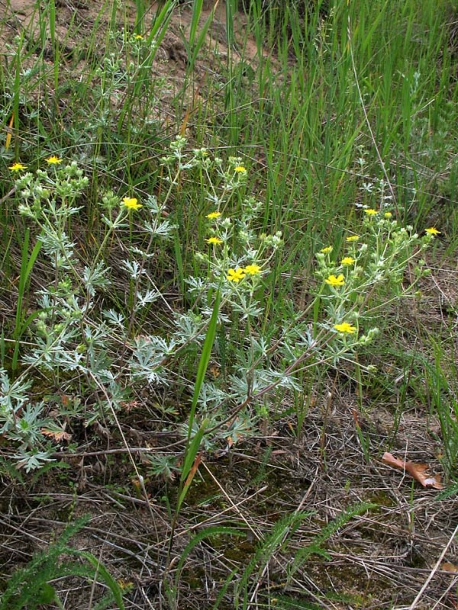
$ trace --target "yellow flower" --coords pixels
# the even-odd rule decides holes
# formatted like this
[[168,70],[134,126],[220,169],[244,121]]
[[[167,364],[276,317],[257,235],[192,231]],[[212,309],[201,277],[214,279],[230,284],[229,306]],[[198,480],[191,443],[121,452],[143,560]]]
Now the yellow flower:
[[341,260],[341,264],[345,266],[352,265],[355,261],[355,259],[351,257],[345,257]]
[[234,169],[235,172],[238,173],[242,174],[246,174],[247,172],[246,168],[242,166],[236,166]]
[[135,210],[139,209],[144,206],[141,204],[137,202],[139,201],[135,198],[124,197],[122,201],[122,205],[130,210]]
[[331,253],[333,249],[332,245],[321,249],[320,252],[324,254]]
[[342,322],[342,323],[334,325],[334,327],[338,332],[342,333],[353,334],[357,331],[356,327],[355,327],[350,324],[346,322]]
[[246,274],[253,275],[259,275],[261,272],[261,268],[260,266],[256,264],[252,264],[245,267],[243,270]]
[[217,211],[210,213],[206,216],[209,219],[215,219],[221,216],[221,213]]
[[10,166],[9,165],[9,169],[14,172],[27,169],[25,168],[27,167],[19,162],[17,162]]
[[339,276],[331,275],[324,281],[329,285],[335,287],[343,286],[345,284],[344,275],[342,274],[337,275]]
[[358,235],[353,235],[346,238],[347,243],[348,242],[355,242],[359,240],[360,238],[360,236]]
[[392,213],[390,212],[385,212],[384,215],[385,218],[390,219],[392,217]]
[[431,227],[427,229],[426,228],[425,233],[432,236],[439,235],[440,233],[441,232],[434,227]]
[[46,162],[50,165],[58,165],[63,161],[56,156],[57,155],[52,155],[46,159]]
[[207,239],[206,242],[210,244],[214,244],[217,245],[223,243],[223,242],[224,241],[217,237],[211,237]]
[[143,36],[139,34],[136,34],[134,37],[135,40],[143,40]]
[[229,281],[231,281],[237,283],[242,280],[245,276],[246,275],[245,271],[241,268],[233,269],[232,268],[228,270],[227,279]]
[[378,211],[374,209],[365,209],[364,211],[366,215],[370,216],[374,216],[378,214]]

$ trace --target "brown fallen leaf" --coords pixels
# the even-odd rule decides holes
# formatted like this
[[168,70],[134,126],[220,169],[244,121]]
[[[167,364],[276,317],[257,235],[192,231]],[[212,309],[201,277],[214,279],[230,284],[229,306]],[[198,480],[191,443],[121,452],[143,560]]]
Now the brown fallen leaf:
[[453,573],[458,573],[458,566],[449,562],[443,562],[440,567],[441,570]]
[[438,489],[443,489],[440,475],[429,476],[427,472],[429,468],[428,464],[421,464],[408,461],[406,462],[398,458],[395,458],[391,453],[385,452],[382,458],[383,463],[408,473],[409,474],[424,487]]
[[41,433],[45,436],[52,437],[56,442],[67,441],[71,441],[72,435],[68,433],[63,429],[56,429],[42,428]]

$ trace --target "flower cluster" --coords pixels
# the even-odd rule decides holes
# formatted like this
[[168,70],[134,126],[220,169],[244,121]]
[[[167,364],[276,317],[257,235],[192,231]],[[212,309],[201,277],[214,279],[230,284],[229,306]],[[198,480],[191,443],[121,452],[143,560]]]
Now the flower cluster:
[[[78,213],[88,181],[78,164],[53,155],[46,158],[41,169],[30,171],[19,160],[8,168],[14,174],[19,213],[25,216],[38,237],[34,255],[45,258],[50,280],[35,297],[37,311],[27,317],[20,310],[16,317],[21,322],[15,338],[22,351],[23,320],[27,318],[31,337],[20,357],[20,363],[45,373],[57,387],[62,376],[88,380],[90,396],[78,403],[98,405],[92,412],[81,406],[87,426],[102,416],[108,422],[116,420],[116,412],[134,401],[133,390],[174,383],[176,379],[184,379],[187,386],[195,382],[199,415],[213,432],[201,438],[208,446],[231,435],[233,439],[246,435],[268,411],[267,393],[273,390],[303,392],[298,372],[352,360],[357,350],[371,343],[379,331],[373,325],[381,306],[394,294],[410,293],[425,270],[419,254],[441,232],[430,226],[421,237],[399,223],[385,205],[363,208],[359,232],[346,235],[342,244],[326,244],[316,253],[316,294],[308,310],[297,313],[291,309],[291,318],[269,328],[271,316],[265,305],[274,301],[266,277],[284,241],[280,232],[258,234],[256,230],[263,204],[247,194],[249,171],[241,158],[215,159],[205,148],[188,150],[185,138],[176,137],[162,160],[168,185],[157,197],[144,195],[141,202],[131,193],[121,196],[111,191],[103,193],[97,209],[100,213],[100,230],[94,239],[90,258],[85,260],[71,238],[71,217]],[[166,208],[186,172],[202,186],[202,208],[196,210],[196,230],[192,261],[177,260],[177,274],[182,273],[180,285],[192,295],[190,310],[170,310],[168,327],[157,332],[145,323],[149,309],[162,296],[151,278],[150,260],[156,255],[156,240],[175,238],[177,246],[182,236]],[[18,463],[30,469],[43,465],[53,453],[42,432],[47,424],[45,405],[15,398],[22,392],[26,396],[29,382],[20,372],[11,383],[6,372],[0,371],[4,397],[0,397],[0,425],[7,440],[20,445]],[[205,346],[215,341],[226,362],[225,374],[196,382],[195,372],[200,366],[195,354],[208,353]],[[123,276],[128,289],[117,293],[107,263],[115,235],[126,247],[116,275]],[[197,415],[185,424],[187,438],[201,430]],[[240,409],[228,428],[219,424],[227,420],[227,406],[234,404]],[[413,270],[411,286],[407,288],[404,273],[407,264]],[[100,308],[107,290],[110,294],[110,309]],[[151,472],[165,469],[157,460]],[[230,358],[225,352],[231,342]]]
[[256,264],[246,265],[244,268],[231,269],[233,268],[229,268],[226,278],[227,280],[233,282],[238,283],[248,275],[255,276],[261,274],[261,267]]
[[[347,348],[353,349],[358,345],[366,345],[378,332],[377,328],[369,329],[364,335],[358,336],[358,330],[372,307],[377,308],[379,303],[390,293],[410,292],[414,291],[415,282],[426,272],[423,261],[419,258],[415,267],[416,274],[414,283],[408,288],[402,288],[405,266],[415,259],[428,244],[430,240],[440,233],[435,227],[426,228],[423,239],[414,233],[411,227],[401,227],[393,217],[392,212],[373,208],[363,208],[363,226],[366,230],[365,235],[353,234],[345,238],[346,253],[339,258],[334,256],[334,246],[324,246],[316,255],[317,265],[316,273],[323,283],[318,296],[325,304],[324,310],[326,322],[321,323],[326,327],[336,332]],[[354,338],[348,343],[347,336]]]

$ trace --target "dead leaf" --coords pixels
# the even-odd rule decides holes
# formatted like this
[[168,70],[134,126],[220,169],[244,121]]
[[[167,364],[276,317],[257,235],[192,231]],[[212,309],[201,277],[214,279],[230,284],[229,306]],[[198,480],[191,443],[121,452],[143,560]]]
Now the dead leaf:
[[443,489],[440,479],[441,479],[440,475],[429,476],[427,472],[429,469],[429,464],[424,464],[416,463],[408,461],[406,462],[398,458],[395,458],[391,453],[385,452],[382,458],[383,463],[408,473],[425,488]]
[[207,368],[210,374],[213,378],[214,379],[218,378],[220,376],[221,372],[220,368],[218,364],[213,364]]
[[441,570],[453,573],[458,573],[458,566],[448,562],[443,562],[440,567]]
[[202,460],[202,454],[198,453],[190,470],[185,482],[184,487],[189,487],[197,471]]
[[14,124],[14,112],[13,112],[9,123],[8,130],[5,143],[5,150],[8,151],[11,142],[13,126]]
[[122,401],[121,400],[120,405],[128,414],[132,410],[141,406],[141,402],[134,400],[130,400],[132,401]]
[[359,420],[359,415],[356,409],[353,409],[351,410],[354,422],[356,428],[360,430],[361,428]]
[[41,433],[46,436],[53,438],[57,442],[66,441],[70,441],[73,436],[62,429],[56,429],[42,428]]

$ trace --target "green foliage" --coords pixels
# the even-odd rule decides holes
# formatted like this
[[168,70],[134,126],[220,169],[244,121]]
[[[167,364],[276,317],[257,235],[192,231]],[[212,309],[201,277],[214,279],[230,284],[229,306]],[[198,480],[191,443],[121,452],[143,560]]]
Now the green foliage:
[[[99,602],[98,608],[105,608],[114,602],[119,610],[125,610],[121,588],[101,562],[89,552],[76,550],[68,546],[69,541],[87,522],[89,518],[79,518],[65,528],[57,541],[49,546],[46,550],[36,554],[26,567],[17,570],[9,580],[6,589],[0,598],[0,610],[20,610],[24,608],[35,610],[43,604],[57,603],[62,608],[56,589],[49,583],[56,578],[77,577],[97,582],[103,582],[109,591],[104,601]],[[61,559],[62,555],[76,557],[84,562],[76,562]]]
[[177,566],[173,583],[166,580],[165,584],[170,607],[173,609],[179,608],[179,603],[180,581],[183,569],[188,558],[191,553],[195,548],[199,544],[204,540],[216,537],[225,539],[227,537],[241,537],[245,534],[238,528],[218,526],[206,528],[199,532],[193,537],[180,554],[180,558]]
[[[99,203],[104,231],[90,261],[80,259],[70,238],[73,219],[81,210],[78,199],[90,183],[75,161],[65,164],[55,155],[47,158],[49,169],[22,173],[15,182],[19,214],[35,224],[41,248],[34,250],[33,259],[42,251],[50,272],[50,285],[37,294],[38,310],[30,315],[29,329],[35,336],[21,363],[51,375],[58,384],[61,377],[76,373],[86,378],[90,391],[102,390],[107,402],[98,402],[99,410],[86,415],[86,426],[103,416],[116,422],[121,405],[130,398],[132,388],[153,384],[168,384],[175,364],[188,361],[192,367],[201,348],[187,428],[185,455],[181,476],[177,515],[188,489],[188,477],[204,437],[208,446],[230,433],[235,440],[268,414],[263,397],[279,389],[299,392],[298,371],[337,367],[342,359],[354,360],[359,348],[368,346],[380,330],[372,325],[377,310],[415,290],[415,282],[425,274],[423,259],[418,258],[439,231],[430,227],[422,239],[409,226],[404,229],[387,209],[383,183],[374,192],[380,199],[379,208],[364,206],[359,224],[362,235],[346,234],[344,252],[336,258],[337,248],[328,245],[316,254],[318,287],[313,301],[305,311],[291,314],[289,320],[272,318],[264,334],[263,303],[274,288],[269,282],[270,266],[283,243],[281,232],[257,234],[253,227],[265,205],[246,192],[248,173],[240,157],[229,157],[226,164],[218,157],[212,158],[204,148],[186,152],[186,140],[179,136],[170,144],[170,154],[162,158],[168,187],[161,202],[151,195],[140,203],[136,197],[119,198],[107,191]],[[194,251],[194,274],[183,279],[195,303],[189,311],[172,315],[167,328],[156,334],[133,334],[133,329],[141,326],[145,311],[161,297],[145,268],[150,258],[171,236],[176,227],[160,215],[187,175],[198,177],[201,193],[213,206],[200,215],[203,235],[194,236],[198,244],[207,243],[207,252]],[[24,406],[31,383],[24,372],[11,385],[7,372],[3,371],[3,431],[10,440],[22,442],[17,459],[28,470],[38,468],[50,457],[42,434],[58,437],[65,430],[42,416],[44,403]],[[105,262],[112,237],[122,235],[127,245],[127,257],[117,265],[127,274],[128,291],[123,308],[99,310],[96,297],[111,288],[110,269]],[[229,344],[231,335],[239,345],[226,365],[226,376],[222,383],[204,381],[217,335]],[[402,284],[406,265],[411,264],[416,278],[407,289]],[[224,425],[230,401],[236,401],[231,430]],[[238,219],[222,213],[235,201],[240,210]],[[23,250],[27,278],[32,269]],[[134,214],[142,230],[134,235]],[[17,336],[13,364],[17,367]],[[124,346],[129,345],[130,357],[126,359]],[[15,172],[24,172],[24,167],[12,166]],[[365,185],[366,191],[372,195],[372,186]],[[364,322],[365,334],[358,332]]]
[[26,290],[30,281],[30,276],[35,262],[41,247],[41,242],[38,240],[35,244],[29,259],[29,254],[28,250],[29,244],[29,237],[30,233],[27,227],[25,234],[22,249],[22,257],[18,291],[18,297],[17,302],[15,327],[13,333],[13,337],[15,341],[14,347],[14,351],[12,359],[12,369],[14,372],[17,368],[20,342],[19,339],[33,319],[34,315],[30,316],[26,321],[24,318],[23,304]]
[[326,526],[322,528],[320,532],[310,544],[302,548],[296,553],[293,561],[288,569],[288,579],[292,579],[297,571],[306,561],[311,555],[316,554],[327,557],[326,553],[323,549],[322,546],[331,536],[352,519],[352,518],[376,507],[376,505],[367,503],[362,503],[348,508],[338,517]]
[[321,606],[317,604],[310,603],[301,601],[289,596],[283,595],[279,595],[274,597],[275,603],[275,607],[281,610],[320,610]]
[[449,362],[440,343],[432,336],[431,341],[434,350],[435,360],[433,364],[426,363],[426,392],[433,414],[438,417],[443,441],[443,462],[449,476],[455,478],[457,474],[458,446],[458,402],[456,392],[456,362]]
[[[314,514],[297,511],[279,520],[273,527],[270,533],[259,541],[252,557],[240,575],[237,568],[233,570],[224,583],[213,606],[213,610],[217,610],[232,583],[235,608],[241,608],[245,610],[250,604],[250,595],[257,587],[269,563],[280,553],[284,556],[288,554],[289,544],[305,519],[310,517]],[[286,561],[282,559],[280,565],[285,571],[285,579],[284,588],[293,579],[295,574],[305,563],[310,556],[317,555],[327,558],[328,556],[322,545],[340,528],[350,521],[354,517],[376,507],[372,504],[363,503],[351,507],[344,511],[339,517],[322,529],[320,533],[308,544],[302,545],[291,560]],[[301,606],[298,601],[298,607],[307,607],[312,608],[313,606]],[[285,604],[287,599],[285,595]]]
[[456,496],[458,493],[458,482],[454,482],[454,483],[437,495],[436,498],[437,501],[441,501],[453,496]]

